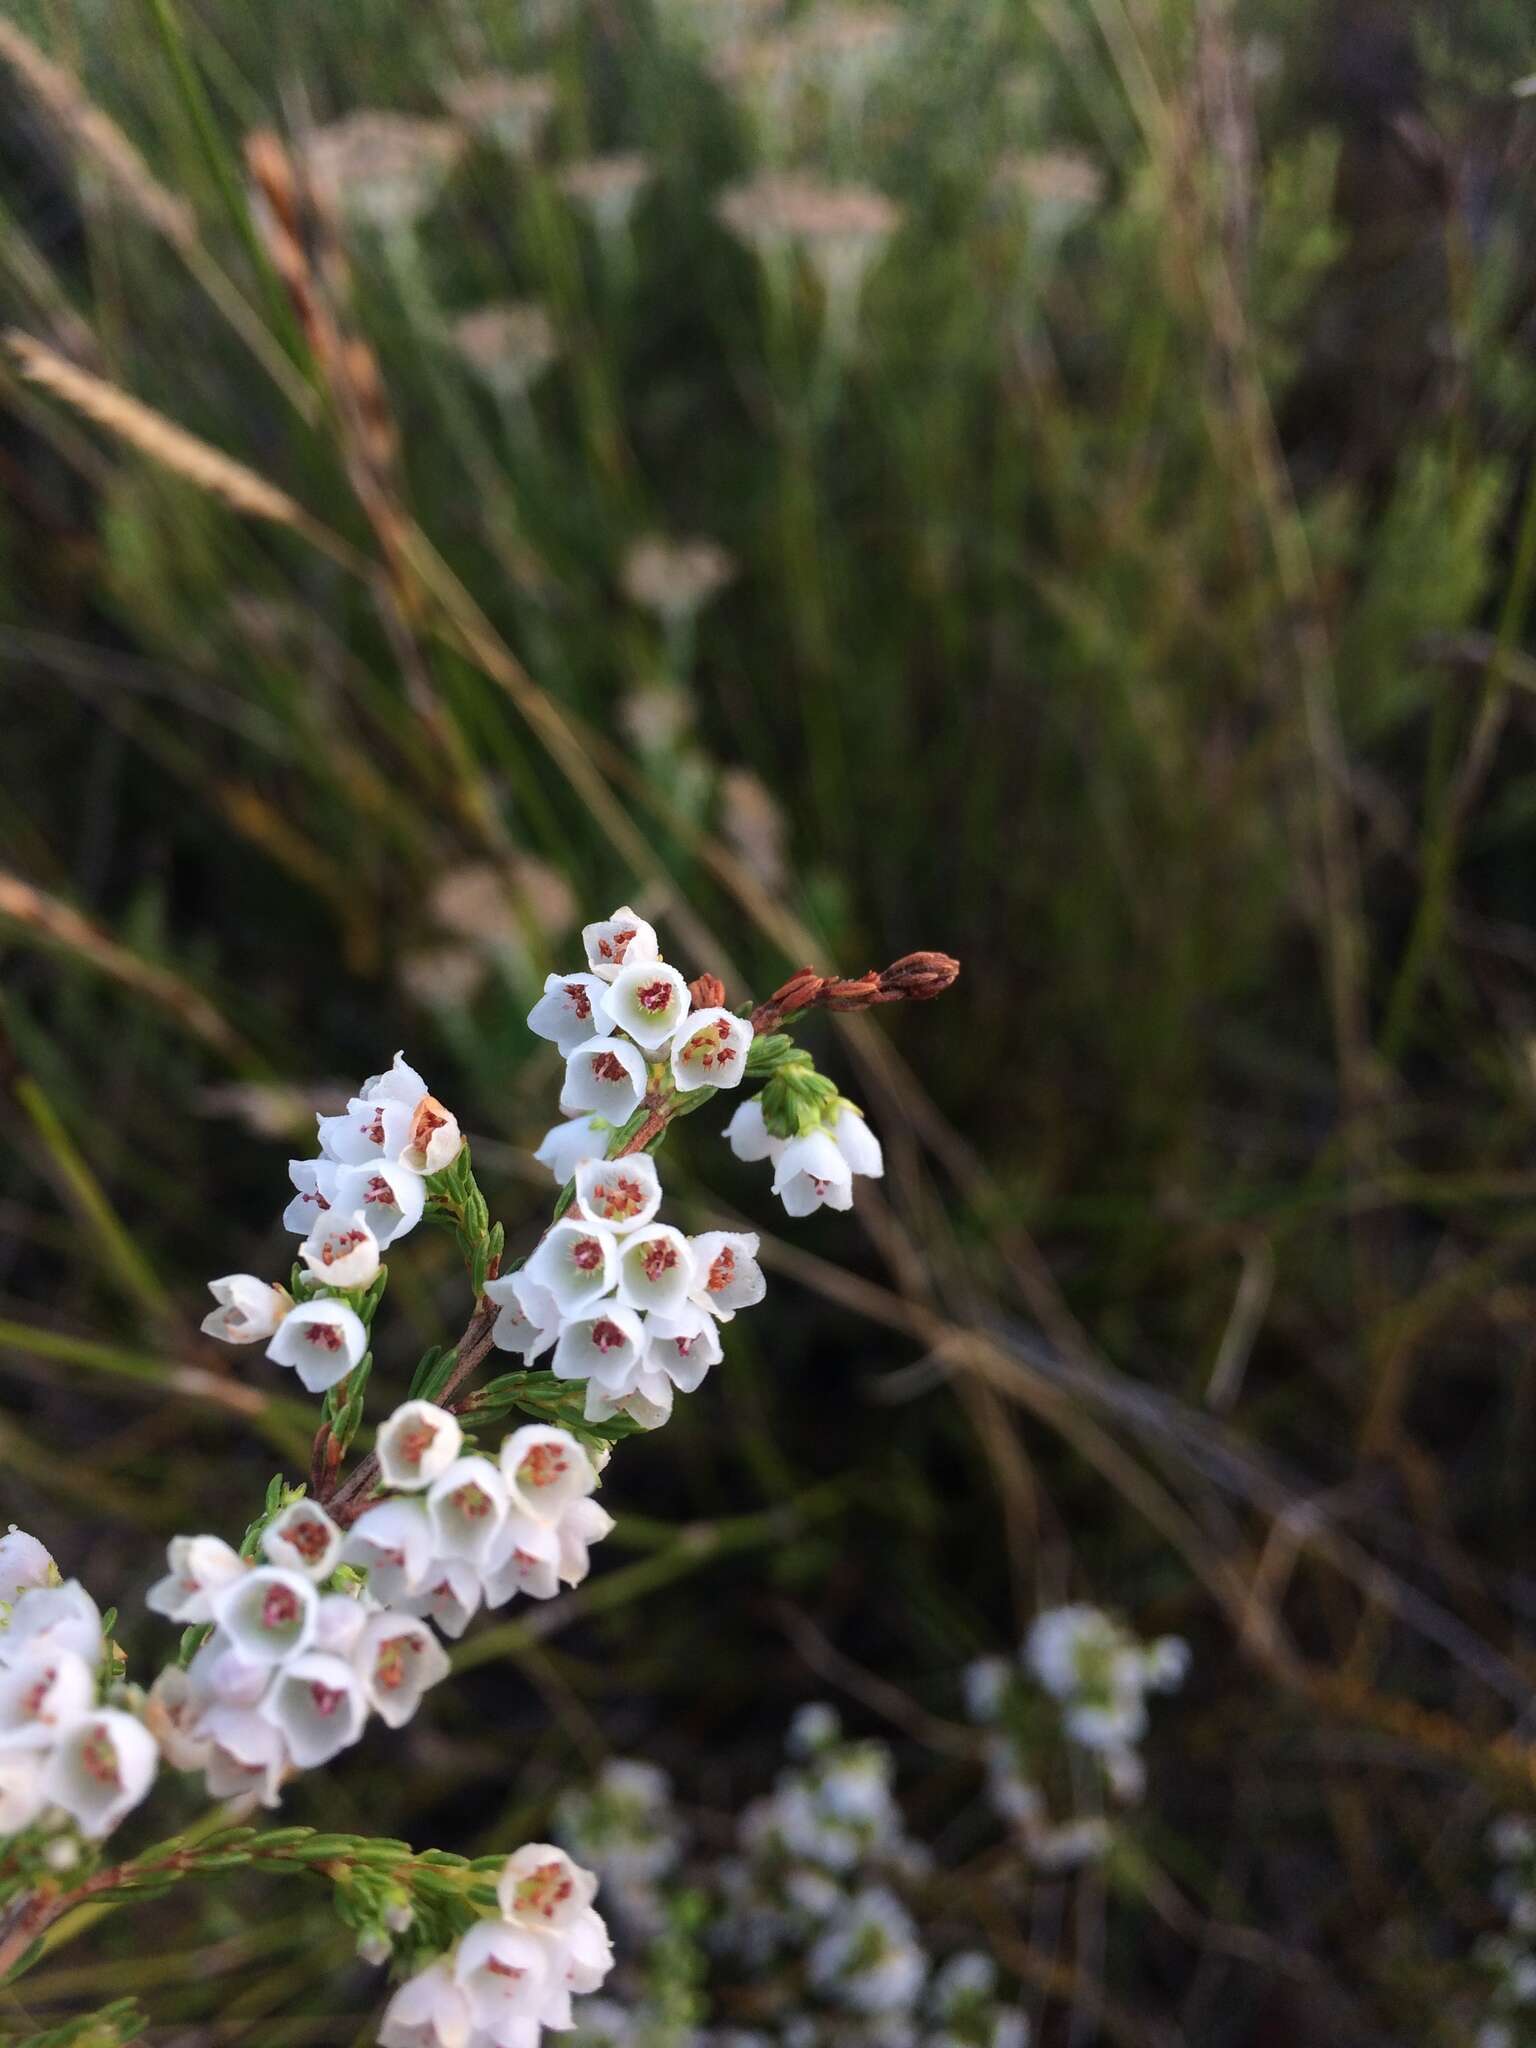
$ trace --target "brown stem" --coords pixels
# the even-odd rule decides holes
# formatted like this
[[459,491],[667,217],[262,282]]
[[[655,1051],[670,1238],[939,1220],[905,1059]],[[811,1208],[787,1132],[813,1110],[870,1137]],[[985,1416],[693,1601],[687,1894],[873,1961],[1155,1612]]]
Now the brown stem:
[[32,1944],[55,1918],[83,1892],[81,1887],[76,1892],[61,1895],[42,1892],[33,1894],[10,1921],[0,1939],[0,1985],[4,1984],[10,1973]]

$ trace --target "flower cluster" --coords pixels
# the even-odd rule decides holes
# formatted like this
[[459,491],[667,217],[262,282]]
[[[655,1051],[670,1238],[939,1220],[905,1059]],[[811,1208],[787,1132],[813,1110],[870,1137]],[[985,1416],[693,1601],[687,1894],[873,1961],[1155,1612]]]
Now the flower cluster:
[[37,1539],[13,1526],[0,1540],[0,1840],[40,1824],[49,1835],[43,1860],[50,1869],[69,1869],[79,1858],[78,1844],[67,1832],[70,1821],[89,1840],[104,1838],[147,1795],[157,1775],[158,1755],[154,1737],[127,1704],[132,1696],[115,1686],[115,1661],[95,1602],[77,1581],[62,1582],[50,1555]]
[[1488,2010],[1475,2036],[1476,2048],[1536,2048],[1536,1824],[1521,1814],[1502,1816],[1490,1830],[1488,1848],[1500,1866],[1493,1885],[1493,1899],[1507,1920],[1506,1931],[1484,1936],[1477,1945],[1476,1960],[1490,1982]]
[[510,1856],[496,1884],[498,1917],[481,1919],[447,1952],[407,1979],[390,2000],[379,2037],[380,2048],[535,2048],[541,2027],[569,2031],[575,2024],[571,1998],[598,1989],[612,1965],[612,1952],[606,1926],[592,1903],[597,1880],[556,1846],[534,1842]]
[[1053,1743],[1086,1753],[1098,1763],[1111,1796],[1124,1805],[1141,1798],[1145,1773],[1137,1747],[1147,1728],[1147,1695],[1176,1690],[1187,1672],[1190,1652],[1180,1639],[1168,1636],[1144,1645],[1113,1617],[1087,1604],[1049,1609],[1035,1618],[1016,1666],[1001,1658],[980,1659],[965,1670],[965,1698],[970,1718],[990,1730],[986,1753],[990,1793],[997,1812],[1022,1838],[1033,1860],[1042,1867],[1063,1868],[1104,1855],[1113,1837],[1106,1819],[1095,1814],[1052,1825],[1038,1776]]
[[572,1788],[562,1794],[555,1807],[555,1832],[572,1853],[598,1872],[610,1915],[628,1932],[644,1939],[659,1933],[666,1914],[660,1886],[677,1868],[683,1848],[683,1831],[672,1804],[671,1781],[659,1767],[639,1760],[609,1759],[590,1787]]

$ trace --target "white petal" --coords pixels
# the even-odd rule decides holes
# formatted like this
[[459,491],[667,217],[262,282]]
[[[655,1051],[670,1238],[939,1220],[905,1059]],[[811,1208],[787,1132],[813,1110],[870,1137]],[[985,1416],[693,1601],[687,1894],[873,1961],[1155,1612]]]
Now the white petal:
[[695,1012],[674,1039],[671,1060],[673,1076],[678,1088],[686,1092],[700,1087],[735,1088],[745,1077],[747,1056],[755,1033],[752,1024],[723,1008],[715,1007]]
[[436,1555],[478,1561],[486,1554],[508,1512],[506,1487],[499,1469],[484,1456],[474,1455],[459,1458],[434,1482],[426,1497]]
[[566,1075],[559,1103],[566,1113],[584,1112],[599,1113],[613,1122],[621,1124],[644,1099],[647,1082],[646,1062],[638,1047],[621,1038],[595,1038],[575,1048],[567,1058]]
[[851,1104],[841,1101],[831,1134],[854,1174],[872,1177],[882,1177],[884,1172],[882,1148],[863,1115]]
[[627,965],[611,980],[602,1005],[608,1018],[644,1048],[654,1050],[666,1044],[685,1021],[692,1001],[688,986],[678,971],[657,961]]
[[461,1452],[463,1430],[456,1417],[447,1410],[427,1401],[411,1400],[398,1407],[378,1429],[375,1446],[385,1484],[407,1491],[427,1487],[449,1468]]
[[625,966],[659,960],[659,946],[655,930],[626,905],[616,910],[610,918],[583,927],[583,940],[591,973],[605,981],[612,981]]
[[618,1291],[620,1300],[631,1307],[670,1313],[682,1306],[695,1282],[694,1262],[686,1237],[672,1226],[652,1224],[627,1236],[621,1244]]
[[319,1505],[304,1499],[291,1503],[264,1530],[261,1540],[263,1553],[274,1565],[303,1574],[318,1583],[330,1576],[338,1563],[343,1533]]
[[617,1160],[593,1159],[578,1166],[575,1173],[576,1186],[575,1213],[591,1222],[601,1224],[620,1236],[649,1224],[658,1211],[663,1195],[655,1160],[645,1153],[636,1153]]
[[568,1217],[551,1226],[528,1260],[525,1269],[531,1279],[547,1290],[562,1315],[580,1314],[608,1294],[618,1279],[619,1242],[604,1227]]
[[544,1522],[556,1522],[570,1502],[594,1492],[598,1477],[585,1450],[566,1430],[535,1423],[522,1426],[502,1441],[499,1461],[516,1509]]
[[557,1184],[562,1186],[572,1178],[578,1166],[586,1159],[604,1158],[613,1128],[604,1118],[588,1115],[574,1117],[554,1126],[548,1131],[533,1155],[538,1162],[548,1168]]
[[276,1364],[295,1367],[302,1383],[311,1392],[323,1392],[346,1376],[359,1363],[368,1345],[367,1330],[351,1306],[335,1299],[322,1298],[297,1305],[284,1319],[267,1347],[266,1356]]
[[760,1098],[754,1098],[738,1106],[724,1130],[734,1156],[745,1162],[754,1163],[777,1157],[785,1142],[772,1136],[766,1128]]
[[595,1036],[607,1034],[614,1026],[601,1005],[606,984],[595,975],[582,973],[565,976],[551,974],[545,980],[545,992],[528,1015],[528,1026],[538,1035],[554,1042],[563,1055]]

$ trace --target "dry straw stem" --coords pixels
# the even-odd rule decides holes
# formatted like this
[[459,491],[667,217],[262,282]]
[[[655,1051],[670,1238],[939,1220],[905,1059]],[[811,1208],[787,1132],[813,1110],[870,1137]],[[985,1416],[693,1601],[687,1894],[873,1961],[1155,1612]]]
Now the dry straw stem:
[[0,869],[0,920],[8,920],[29,934],[63,950],[170,1013],[186,1029],[240,1069],[261,1065],[253,1051],[206,998],[176,975],[143,960],[108,936],[100,927],[67,904],[9,872]]

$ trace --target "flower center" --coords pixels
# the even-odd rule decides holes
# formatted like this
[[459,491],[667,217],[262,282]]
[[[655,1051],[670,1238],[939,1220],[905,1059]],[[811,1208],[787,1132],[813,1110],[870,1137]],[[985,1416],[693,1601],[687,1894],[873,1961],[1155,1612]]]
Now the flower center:
[[289,1527],[287,1533],[289,1541],[306,1563],[315,1564],[325,1556],[328,1545],[328,1534],[326,1528],[317,1521],[299,1521]]
[[647,1281],[653,1284],[660,1282],[667,1272],[676,1267],[678,1260],[676,1247],[665,1240],[655,1240],[645,1246],[641,1254],[641,1264]]
[[383,1112],[381,1108],[376,1108],[371,1123],[360,1126],[363,1134],[370,1143],[381,1148],[384,1143]]
[[534,1487],[542,1487],[555,1483],[568,1468],[568,1461],[560,1445],[548,1443],[533,1446],[518,1469],[518,1480],[525,1480]]
[[347,1695],[343,1689],[329,1687],[318,1681],[312,1681],[309,1689],[315,1709],[322,1717],[328,1718],[334,1715],[344,1702]]
[[640,1214],[645,1205],[645,1193],[639,1183],[631,1177],[620,1175],[614,1181],[594,1183],[590,1200],[605,1221],[617,1221]]
[[593,1324],[591,1334],[591,1342],[594,1348],[604,1355],[623,1348],[627,1342],[624,1331],[610,1320],[604,1318]]
[[667,981],[659,980],[639,988],[636,997],[642,1009],[652,1016],[659,1016],[665,1012],[673,1000],[673,989]]
[[24,1693],[20,1703],[23,1714],[29,1718],[37,1718],[41,1716],[50,1689],[57,1677],[56,1667],[49,1667],[39,1675],[37,1682]]
[[335,1353],[343,1349],[343,1338],[340,1329],[334,1324],[327,1322],[311,1322],[305,1326],[304,1334],[308,1342]]
[[368,1183],[364,1196],[365,1203],[388,1207],[395,1207],[395,1197],[387,1181],[376,1175]]
[[730,1285],[735,1277],[736,1257],[733,1248],[728,1246],[721,1249],[712,1263],[707,1277],[706,1288],[709,1292],[720,1292]]
[[605,1051],[593,1057],[591,1064],[591,1071],[595,1078],[606,1083],[618,1083],[626,1081],[629,1077],[623,1064],[613,1052]]
[[325,1240],[321,1254],[322,1263],[327,1266],[337,1263],[365,1242],[365,1232],[359,1228],[339,1233]]
[[493,1504],[489,1495],[476,1483],[469,1482],[456,1490],[452,1497],[455,1507],[468,1519],[481,1520],[491,1513]]
[[106,1729],[99,1725],[92,1729],[81,1744],[79,1753],[82,1766],[89,1775],[104,1787],[117,1788],[122,1784],[117,1754]]
[[611,937],[598,940],[598,951],[601,958],[619,965],[623,964],[629,947],[636,935],[635,930],[631,928],[613,933]]
[[274,1629],[291,1627],[297,1620],[299,1613],[299,1600],[292,1590],[283,1586],[272,1586],[264,1594],[261,1612],[262,1627]]
[[424,1420],[419,1420],[409,1425],[402,1431],[399,1441],[399,1450],[404,1461],[413,1465],[419,1465],[428,1453],[439,1432],[436,1426]]
[[552,1861],[537,1868],[518,1883],[515,1893],[515,1907],[520,1912],[525,1910],[545,1919],[552,1919],[558,1907],[571,1897],[574,1887],[562,1864]]
[[579,983],[565,984],[565,993],[576,1018],[581,1021],[587,1020],[591,1013],[591,1003],[586,991]]
[[381,1644],[374,1671],[375,1685],[386,1691],[396,1691],[407,1682],[410,1656],[413,1645],[409,1637],[402,1636],[388,1639]]
[[573,1245],[571,1251],[572,1262],[581,1272],[590,1273],[600,1269],[603,1262],[603,1248],[598,1240],[591,1238],[581,1238]]

